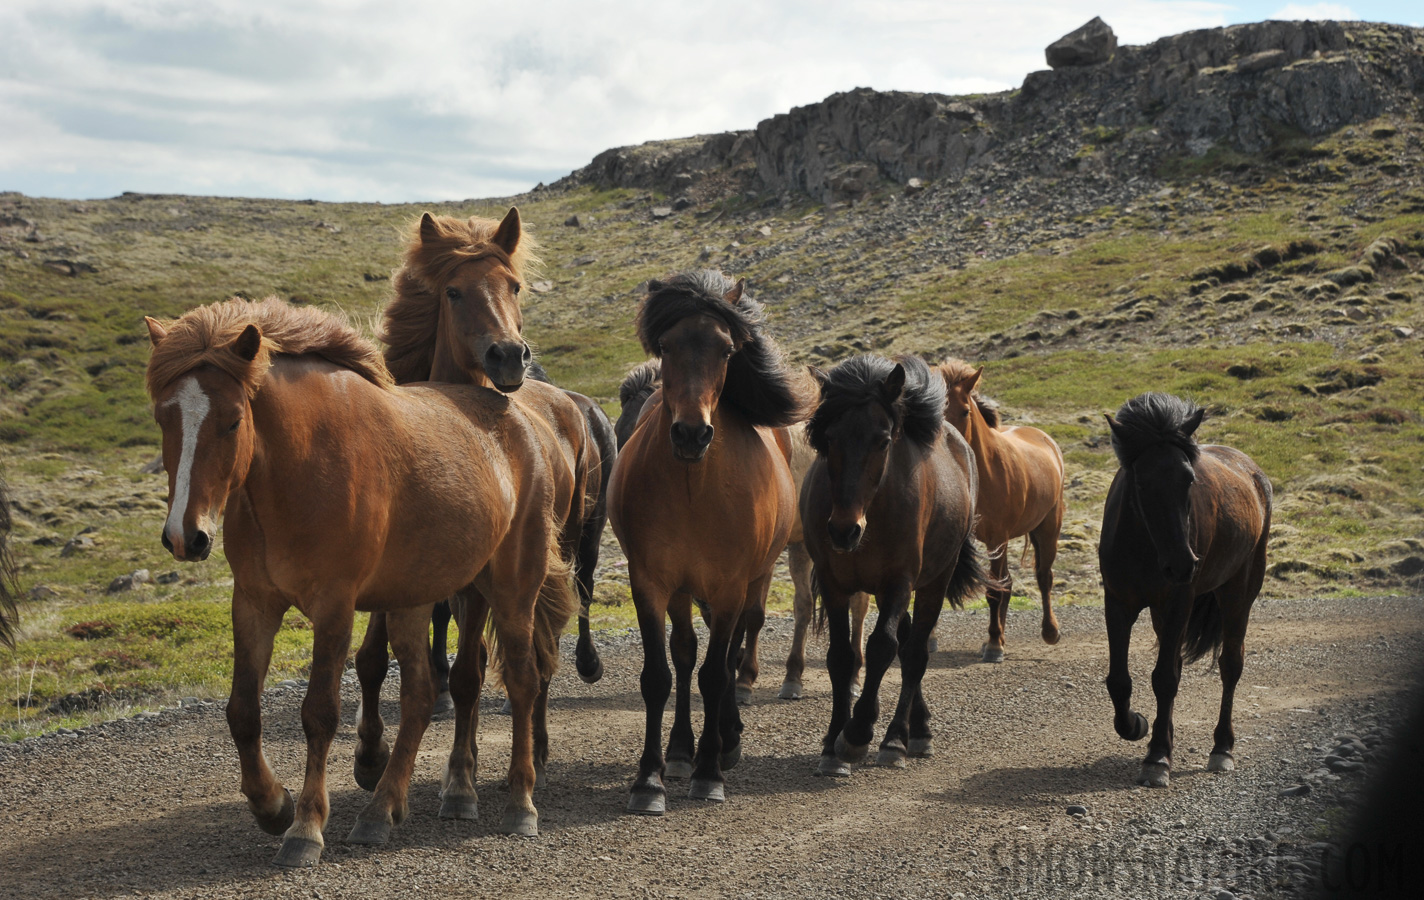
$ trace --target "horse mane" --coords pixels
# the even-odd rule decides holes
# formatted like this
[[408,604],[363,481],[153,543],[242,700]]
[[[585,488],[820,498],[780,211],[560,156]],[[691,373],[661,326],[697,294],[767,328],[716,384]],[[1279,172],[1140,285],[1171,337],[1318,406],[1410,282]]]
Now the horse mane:
[[[922,447],[932,446],[941,434],[947,391],[944,379],[936,375],[920,357],[909,355],[889,359],[877,355],[867,354],[854,357],[839,364],[826,373],[826,380],[822,385],[820,402],[807,425],[807,440],[818,453],[828,453],[827,429],[850,409],[871,403],[880,404],[889,414],[896,429]],[[897,364],[904,366],[906,377],[904,388],[894,404],[885,404],[882,394],[882,386]]]
[[[950,359],[932,368],[940,373],[946,383],[947,387],[951,387],[974,376],[978,370],[962,360]],[[997,402],[980,394],[976,388],[970,395],[989,428],[999,428],[1002,422],[999,406]]]
[[1192,434],[1184,430],[1202,410],[1195,403],[1166,393],[1146,392],[1125,402],[1118,411],[1115,418],[1117,425],[1112,431],[1112,447],[1121,465],[1128,466],[1143,452],[1158,444],[1169,444],[1185,453],[1189,462],[1195,464],[1199,456],[1199,446]]
[[[377,346],[357,332],[342,315],[312,307],[296,307],[275,296],[254,302],[235,298],[192,309],[172,322],[163,323],[168,333],[151,352],[145,383],[151,398],[186,372],[206,364],[222,370],[243,385],[249,397],[256,393],[271,363],[271,355],[317,355],[342,368],[351,370],[377,386],[388,387],[394,383]],[[261,345],[254,360],[245,360],[228,347],[248,325],[255,325],[261,333]]]
[[666,281],[650,281],[647,294],[637,313],[637,331],[643,347],[652,356],[662,358],[658,340],[666,331],[690,315],[707,315],[725,324],[738,349],[729,360],[721,400],[737,410],[752,426],[783,427],[805,420],[811,409],[811,390],[806,378],[787,364],[780,349],[764,331],[765,319],[762,305],[743,294],[734,305],[724,298],[736,283],[717,270],[702,270],[677,274]]
[[509,254],[491,241],[499,226],[499,221],[476,216],[463,219],[443,215],[432,217],[438,236],[432,241],[423,241],[420,232],[420,219],[413,220],[407,232],[404,261],[393,277],[395,296],[384,309],[378,337],[385,345],[385,363],[399,384],[428,380],[433,362],[441,309],[439,289],[457,266],[473,260],[493,257],[504,263],[521,282],[534,276],[542,264],[538,244],[524,228],[514,253]]
[[17,614],[17,599],[19,595],[18,570],[10,550],[9,538],[12,526],[10,504],[7,487],[2,477],[0,479],[0,646],[14,647],[14,625]]
[[620,405],[625,407],[633,402],[646,399],[659,387],[661,379],[661,360],[653,359],[639,364],[629,371],[619,388]]

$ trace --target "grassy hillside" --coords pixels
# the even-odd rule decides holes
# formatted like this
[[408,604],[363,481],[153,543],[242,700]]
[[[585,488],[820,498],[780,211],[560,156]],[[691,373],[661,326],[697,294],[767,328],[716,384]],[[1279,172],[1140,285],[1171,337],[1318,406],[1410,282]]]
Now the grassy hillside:
[[[554,378],[615,408],[621,374],[642,357],[631,324],[643,280],[704,264],[747,278],[793,357],[820,365],[865,350],[959,356],[987,364],[984,389],[1003,403],[1010,421],[1041,426],[1062,443],[1069,466],[1069,515],[1057,574],[1062,599],[1098,602],[1094,551],[1102,499],[1114,468],[1101,415],[1148,388],[1190,395],[1211,409],[1202,438],[1235,445],[1257,458],[1277,485],[1277,509],[1266,592],[1279,595],[1417,590],[1424,549],[1424,359],[1424,188],[1418,178],[1422,128],[1417,122],[1380,120],[1309,144],[1293,138],[1260,158],[1228,153],[1179,159],[1126,185],[1103,174],[1087,137],[1077,172],[1030,176],[965,203],[965,185],[934,185],[910,197],[889,183],[863,204],[830,206],[741,195],[694,195],[692,207],[666,216],[653,213],[667,198],[626,190],[541,191],[514,199],[545,251],[544,290],[526,292],[526,329]],[[235,294],[338,307],[367,322],[387,298],[403,227],[422,211],[500,216],[504,200],[398,206],[135,195],[80,203],[0,194],[0,461],[13,488],[22,579],[38,598],[22,605],[22,643],[0,658],[0,733],[20,734],[182,694],[224,694],[230,665],[225,602],[229,576],[221,557],[179,569],[157,544],[167,480],[139,472],[159,447],[141,380],[148,350],[142,315],[166,316]],[[138,569],[177,574],[177,581],[106,597],[111,579]],[[300,676],[308,652],[300,631],[287,631],[273,677]],[[1034,196],[1070,198],[1071,213],[1045,217]],[[616,576],[600,587],[600,598],[616,603],[627,595]],[[64,545],[91,527],[67,556]]]

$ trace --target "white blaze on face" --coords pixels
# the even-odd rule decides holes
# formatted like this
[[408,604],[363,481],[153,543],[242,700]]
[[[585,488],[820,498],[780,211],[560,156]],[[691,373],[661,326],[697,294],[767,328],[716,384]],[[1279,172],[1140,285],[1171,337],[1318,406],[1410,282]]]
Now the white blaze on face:
[[182,441],[169,516],[165,524],[165,532],[176,546],[183,541],[183,519],[188,505],[192,471],[199,433],[210,411],[209,399],[198,384],[195,376],[188,376],[168,403],[177,406],[179,410]]

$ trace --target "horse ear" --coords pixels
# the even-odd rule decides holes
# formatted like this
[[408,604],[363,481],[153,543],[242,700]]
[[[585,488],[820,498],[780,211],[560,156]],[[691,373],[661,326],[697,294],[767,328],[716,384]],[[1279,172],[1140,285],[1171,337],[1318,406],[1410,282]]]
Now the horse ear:
[[419,225],[419,235],[422,243],[432,243],[440,237],[439,231],[433,217],[429,212],[424,212]]
[[824,388],[829,382],[829,377],[826,372],[814,365],[808,365],[807,368],[810,375],[817,383],[819,387]]
[[1112,432],[1115,436],[1121,434],[1122,427],[1114,418],[1111,414],[1104,413],[1104,417],[1109,425]]
[[167,335],[167,330],[155,319],[145,315],[145,323],[147,327],[152,346],[156,347]]
[[966,388],[965,387],[966,392],[971,392],[975,389],[981,378],[985,367],[982,364],[967,381]]
[[1204,419],[1205,409],[1198,407],[1192,416],[1183,427],[1182,432],[1184,436],[1192,436]]
[[521,239],[522,229],[520,214],[517,208],[512,206],[500,223],[491,241],[506,253],[512,255],[515,251]]
[[898,363],[882,384],[881,391],[882,397],[887,404],[894,404],[902,395],[906,379],[906,372],[903,365]]
[[736,306],[742,298],[745,287],[745,279],[738,279],[731,289],[724,294],[723,298],[729,305]]
[[258,328],[253,324],[248,324],[241,333],[229,346],[239,357],[249,362],[253,361],[259,352],[261,345],[261,334]]
[[656,293],[664,289],[665,286],[663,282],[655,279],[650,279],[645,284],[646,293],[651,294]]

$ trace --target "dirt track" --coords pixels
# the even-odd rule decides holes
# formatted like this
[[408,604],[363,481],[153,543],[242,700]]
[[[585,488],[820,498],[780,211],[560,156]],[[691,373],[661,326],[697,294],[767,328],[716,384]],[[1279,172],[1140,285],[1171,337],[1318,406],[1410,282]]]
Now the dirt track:
[[[1029,895],[1202,896],[1228,886],[1240,896],[1269,896],[1287,882],[1312,877],[1298,859],[1340,822],[1329,808],[1362,783],[1360,775],[1316,776],[1310,796],[1281,798],[1280,790],[1301,782],[1345,732],[1361,735],[1372,749],[1424,652],[1424,599],[1258,601],[1236,708],[1239,770],[1223,777],[1205,773],[1220,684],[1201,664],[1186,672],[1178,707],[1174,786],[1163,792],[1132,787],[1144,746],[1116,738],[1105,688],[1106,646],[1100,608],[1064,609],[1064,640],[1051,649],[1038,643],[1036,613],[1011,613],[1009,660],[995,667],[977,662],[985,616],[949,612],[926,682],[938,755],[902,771],[868,768],[843,781],[813,776],[830,703],[820,644],[813,644],[805,701],[776,701],[790,622],[770,622],[755,705],[745,711],[744,761],[728,775],[728,803],[712,806],[684,799],[682,783],[670,783],[668,816],[657,820],[625,816],[623,810],[641,742],[640,650],[634,635],[603,635],[606,678],[591,688],[578,682],[567,659],[552,703],[550,786],[536,793],[542,835],[530,841],[496,835],[510,725],[489,697],[482,710],[479,824],[436,818],[439,773],[453,733],[449,722],[436,723],[426,736],[412,789],[411,815],[384,848],[347,847],[342,840],[366,798],[349,774],[355,733],[345,726],[333,747],[332,813],[323,861],[317,869],[291,872],[269,866],[278,841],[258,831],[239,794],[236,756],[219,703],[0,748],[0,893],[12,897],[319,897],[604,895],[608,896],[925,897]],[[266,695],[267,754],[288,785],[299,785],[303,755],[296,689]],[[1135,706],[1150,715],[1151,634],[1145,615],[1134,636]],[[343,692],[348,722],[357,696],[353,687]],[[1066,814],[1069,803],[1088,807],[1086,818]]]

